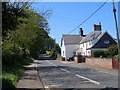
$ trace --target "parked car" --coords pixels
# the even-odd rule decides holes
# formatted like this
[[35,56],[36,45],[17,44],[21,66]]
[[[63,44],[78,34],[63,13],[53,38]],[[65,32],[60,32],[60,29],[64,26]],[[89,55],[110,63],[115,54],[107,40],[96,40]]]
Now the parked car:
[[73,56],[67,59],[67,61],[74,61],[74,57],[77,55],[73,55]]

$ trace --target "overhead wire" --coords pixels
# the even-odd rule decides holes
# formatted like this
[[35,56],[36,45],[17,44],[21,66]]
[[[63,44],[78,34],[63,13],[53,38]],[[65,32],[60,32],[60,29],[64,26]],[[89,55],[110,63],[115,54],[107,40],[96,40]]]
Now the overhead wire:
[[81,26],[82,25],[88,20],[96,13],[106,4],[109,0],[108,0],[105,2],[96,10],[89,16],[81,23],[76,27],[68,33],[67,34],[67,35],[71,33]]

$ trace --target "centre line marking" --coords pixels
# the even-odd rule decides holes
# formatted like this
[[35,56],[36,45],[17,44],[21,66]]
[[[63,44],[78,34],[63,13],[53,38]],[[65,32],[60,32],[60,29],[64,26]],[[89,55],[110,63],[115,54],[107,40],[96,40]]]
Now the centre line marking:
[[58,66],[54,64],[49,61],[46,62],[48,62],[54,66],[58,67]]
[[57,65],[54,64],[52,65],[57,67]]
[[71,73],[69,71],[62,68],[60,69],[64,71],[66,71],[64,72]]
[[79,77],[87,80],[98,85],[101,83],[90,79],[77,74],[75,75]]
[[50,62],[50,64],[54,64],[52,63]]

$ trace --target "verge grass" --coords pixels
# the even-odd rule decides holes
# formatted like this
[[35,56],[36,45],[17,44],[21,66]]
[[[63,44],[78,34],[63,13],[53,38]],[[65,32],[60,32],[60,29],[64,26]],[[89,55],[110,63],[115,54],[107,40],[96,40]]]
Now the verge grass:
[[24,61],[20,63],[16,63],[12,65],[7,66],[3,66],[2,71],[2,86],[3,90],[5,88],[15,88],[20,76],[22,75],[25,70],[25,67],[23,66],[28,65],[32,63],[34,59],[33,58],[29,58],[26,60],[22,60]]

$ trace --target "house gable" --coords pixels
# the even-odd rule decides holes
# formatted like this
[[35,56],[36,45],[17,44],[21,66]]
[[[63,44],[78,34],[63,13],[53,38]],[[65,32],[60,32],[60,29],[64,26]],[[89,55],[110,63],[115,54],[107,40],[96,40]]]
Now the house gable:
[[92,48],[107,48],[111,45],[113,44],[117,44],[115,40],[106,32],[97,42]]

